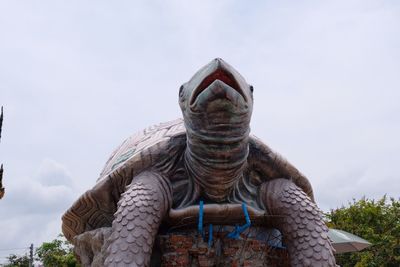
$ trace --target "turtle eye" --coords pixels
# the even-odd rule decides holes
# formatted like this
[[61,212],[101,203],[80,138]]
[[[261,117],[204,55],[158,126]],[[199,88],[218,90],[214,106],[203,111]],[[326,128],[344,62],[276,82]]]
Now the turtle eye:
[[254,89],[254,88],[251,84],[250,87],[249,86],[251,93],[253,93]]
[[184,90],[184,86],[182,84],[179,90],[179,97],[182,98],[184,93],[183,88]]

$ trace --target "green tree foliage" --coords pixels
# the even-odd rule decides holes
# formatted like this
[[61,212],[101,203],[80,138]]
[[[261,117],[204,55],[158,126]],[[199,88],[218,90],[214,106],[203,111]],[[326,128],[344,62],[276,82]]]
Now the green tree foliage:
[[16,254],[12,254],[7,257],[8,263],[3,266],[6,267],[28,267],[29,265],[29,259],[27,255],[22,256],[14,255]]
[[326,216],[328,220],[328,226],[332,228],[341,229],[350,232],[367,240],[374,245],[360,252],[339,254],[337,257],[337,263],[343,267],[352,266],[379,266],[396,267],[400,266],[400,201],[393,198],[389,199],[385,196],[377,201],[364,198],[358,201],[354,200],[348,207],[342,207],[338,209],[330,211]]
[[[61,235],[59,235],[58,238],[50,242],[44,242],[41,246],[36,249],[35,256],[35,260],[41,262],[43,266],[48,267],[80,267],[73,253],[72,247],[68,241]],[[4,267],[29,267],[29,258],[27,255],[21,256],[13,254],[7,257],[8,262]]]
[[44,267],[76,267],[80,266],[77,261],[73,253],[72,246],[65,239],[61,234],[58,238],[50,242],[44,242],[36,251],[37,260],[43,263]]

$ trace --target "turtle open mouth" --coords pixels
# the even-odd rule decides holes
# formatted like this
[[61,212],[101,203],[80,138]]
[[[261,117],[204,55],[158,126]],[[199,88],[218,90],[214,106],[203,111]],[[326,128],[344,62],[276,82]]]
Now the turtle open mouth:
[[193,105],[199,95],[208,88],[211,84],[217,80],[218,80],[229,86],[230,88],[234,90],[238,93],[246,100],[245,94],[244,93],[241,89],[238,83],[232,74],[222,69],[218,69],[206,77],[194,91],[191,96],[190,105]]

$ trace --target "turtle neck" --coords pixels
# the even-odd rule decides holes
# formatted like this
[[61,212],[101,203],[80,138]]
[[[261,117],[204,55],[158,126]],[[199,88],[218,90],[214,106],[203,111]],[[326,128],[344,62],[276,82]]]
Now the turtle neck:
[[187,132],[187,146],[184,157],[185,165],[188,175],[200,188],[200,195],[214,202],[224,202],[233,189],[235,182],[239,180],[242,175],[247,162],[247,158],[249,150],[248,145],[249,132],[250,130],[248,126],[242,124],[232,125],[217,125],[209,127],[206,129],[199,129],[185,123]]

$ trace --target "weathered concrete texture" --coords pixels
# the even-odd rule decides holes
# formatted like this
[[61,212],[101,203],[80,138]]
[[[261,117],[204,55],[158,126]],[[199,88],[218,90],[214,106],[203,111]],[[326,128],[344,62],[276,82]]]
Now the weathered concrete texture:
[[112,231],[110,227],[104,227],[94,230],[85,232],[79,235],[74,238],[74,251],[80,261],[83,266],[99,267],[104,266],[105,256],[105,250],[108,245],[104,245],[106,240],[108,239]]
[[286,250],[281,248],[274,248],[259,240],[251,239],[232,239],[224,237],[227,233],[220,233],[214,236],[213,243],[211,247],[199,237],[195,234],[190,234],[186,235],[180,234],[174,234],[158,236],[156,241],[161,251],[161,266],[166,267],[182,267],[186,266],[197,267],[226,266],[249,266],[253,267],[270,266],[274,266],[283,267],[290,266],[289,257]]

